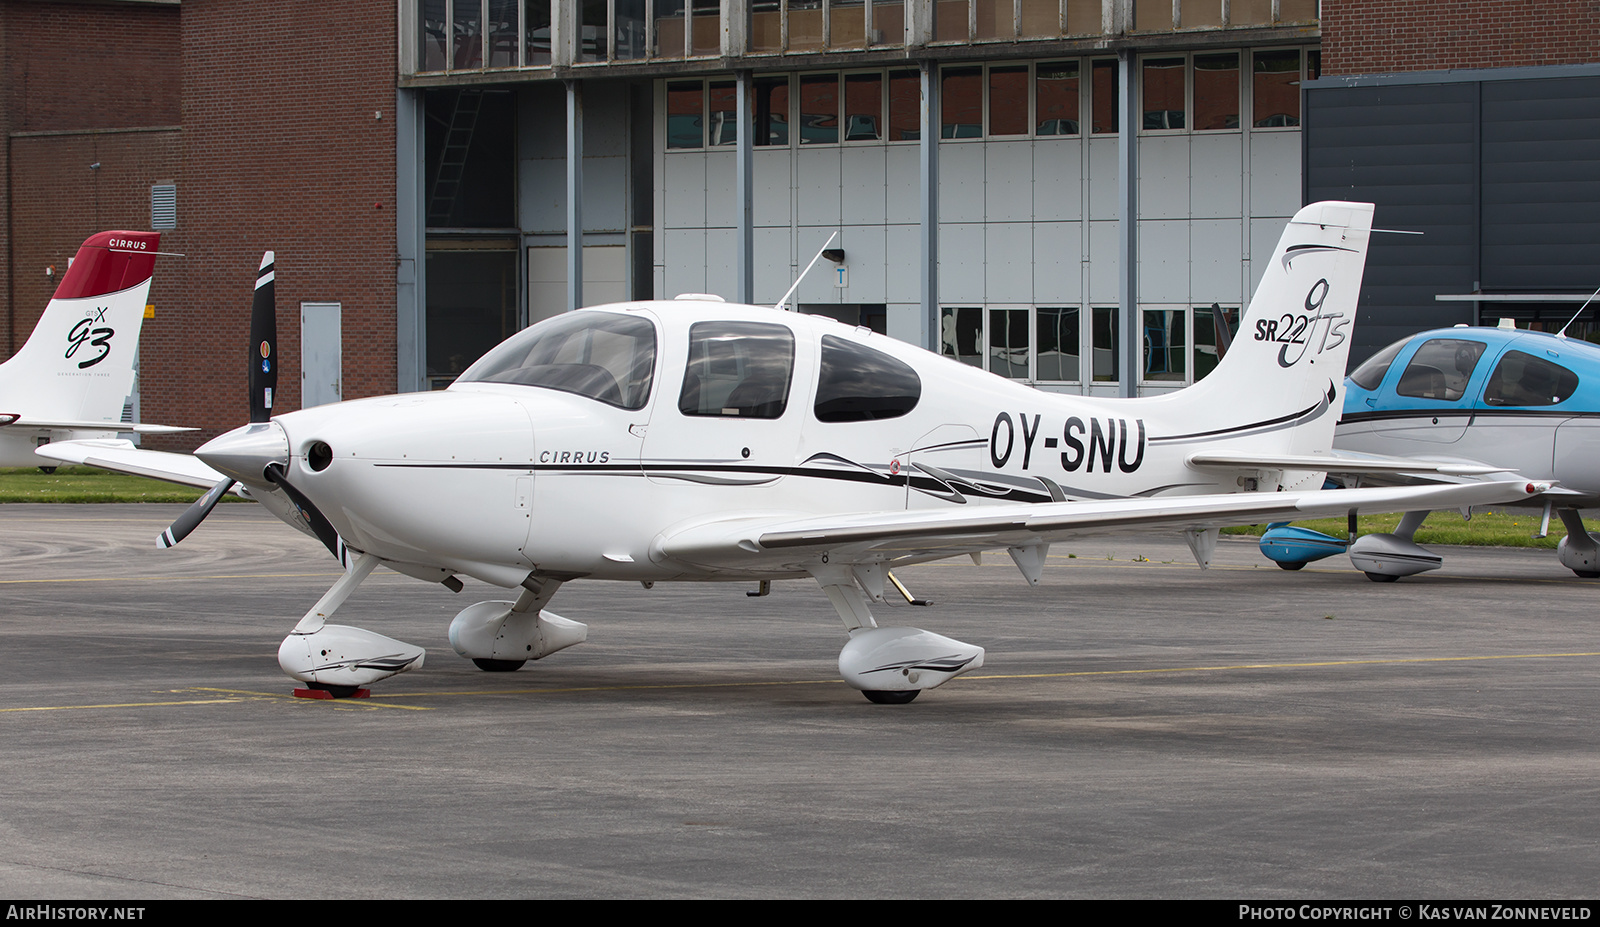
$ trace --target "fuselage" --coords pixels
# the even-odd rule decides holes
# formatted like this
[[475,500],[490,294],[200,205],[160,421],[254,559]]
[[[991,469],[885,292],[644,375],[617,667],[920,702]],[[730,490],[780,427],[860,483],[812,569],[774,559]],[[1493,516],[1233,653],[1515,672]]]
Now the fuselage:
[[1600,504],[1600,346],[1539,332],[1480,327],[1458,327],[1424,332],[1384,348],[1351,374],[1334,446],[1342,450],[1438,460],[1479,462],[1505,468],[1532,479],[1557,481],[1564,489],[1584,493],[1581,505]]
[[715,573],[665,558],[652,544],[661,534],[715,519],[920,509],[1153,495],[1250,491],[1320,480],[1320,474],[1265,472],[1249,480],[1187,465],[1197,448],[1304,453],[1308,430],[1330,435],[1337,396],[1332,380],[1310,376],[1297,394],[1218,401],[1200,387],[1158,397],[1109,400],[1045,393],[889,338],[820,317],[712,302],[626,303],[568,315],[555,336],[548,322],[511,338],[445,391],[359,400],[275,416],[287,439],[290,479],[328,516],[348,544],[387,560],[457,571],[509,587],[529,574],[640,580],[762,578]]

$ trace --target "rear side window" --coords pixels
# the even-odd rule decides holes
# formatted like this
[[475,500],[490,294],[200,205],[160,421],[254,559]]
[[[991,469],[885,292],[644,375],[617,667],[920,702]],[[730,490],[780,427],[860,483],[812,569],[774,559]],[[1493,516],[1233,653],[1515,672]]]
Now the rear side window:
[[768,323],[729,321],[695,323],[691,328],[688,362],[679,402],[680,413],[690,416],[720,416],[768,419],[780,418],[786,409],[794,361],[794,337],[786,326]]
[[821,342],[821,367],[814,414],[821,422],[847,422],[881,420],[902,416],[914,409],[920,398],[920,378],[909,365],[884,353],[852,341],[832,335],[823,335]]
[[1409,339],[1405,339],[1394,343],[1374,354],[1365,361],[1350,375],[1350,379],[1360,387],[1369,391],[1377,389],[1395,358]]
[[1575,392],[1579,382],[1578,375],[1562,366],[1523,352],[1512,350],[1503,356],[1491,377],[1485,391],[1484,400],[1486,404],[1496,406],[1546,406],[1563,402]]
[[1452,402],[1461,399],[1479,359],[1486,349],[1486,343],[1461,339],[1430,339],[1418,349],[1402,376],[1397,391],[1399,395]]

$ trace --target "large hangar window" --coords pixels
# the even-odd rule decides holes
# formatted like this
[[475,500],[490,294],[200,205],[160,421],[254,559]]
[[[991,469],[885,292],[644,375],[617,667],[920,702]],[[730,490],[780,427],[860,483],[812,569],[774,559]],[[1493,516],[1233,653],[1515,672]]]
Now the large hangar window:
[[[1119,132],[1119,72],[1117,60],[1097,58],[961,65],[939,68],[940,138],[947,140],[1073,137],[1083,132],[1081,120],[1086,113],[1093,136]],[[1319,51],[1295,48],[1156,55],[1139,60],[1140,132],[1172,134],[1240,131],[1246,126],[1262,130],[1299,128],[1299,85],[1318,71]],[[851,70],[755,76],[750,102],[755,147],[770,147],[911,142],[920,137],[920,79],[916,70]],[[728,78],[667,80],[665,86],[666,148],[697,149],[735,144],[736,84]]]
[[487,351],[518,330],[517,293],[517,255],[515,239],[483,240],[429,241],[426,256],[426,371],[430,388],[437,389],[447,386]]
[[749,50],[751,54],[809,53],[898,46],[904,44],[905,0],[753,0],[749,6]]
[[515,172],[515,103],[512,93],[464,89],[427,90],[423,101],[426,120],[425,152],[426,278],[426,375],[431,388],[446,386],[485,352],[519,329]]

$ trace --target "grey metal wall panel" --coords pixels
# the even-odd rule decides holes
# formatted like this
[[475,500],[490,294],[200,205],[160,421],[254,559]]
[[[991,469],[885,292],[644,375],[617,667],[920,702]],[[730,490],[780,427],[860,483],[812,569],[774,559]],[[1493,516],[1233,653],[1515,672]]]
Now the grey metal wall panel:
[[709,228],[735,228],[737,221],[738,195],[736,184],[736,173],[735,152],[730,146],[706,151],[705,157],[705,225]]
[[[838,147],[800,148],[797,154],[798,172],[798,224],[835,227],[840,223],[840,180],[841,174],[840,151]],[[814,249],[802,259],[808,261]]]
[[1187,218],[1189,209],[1190,191],[1190,138],[1186,135],[1151,135],[1140,137],[1138,145],[1139,172],[1138,177],[1138,211],[1140,220]]
[[[761,148],[752,152],[754,224],[758,227],[781,227],[787,230],[791,222],[793,185],[792,174],[792,155],[788,149],[773,149]],[[774,297],[773,302],[782,295],[781,289]]]
[[[1223,133],[1210,135],[1197,135],[1191,138],[1189,176],[1195,180],[1190,184],[1187,216],[1194,219],[1227,219],[1240,217],[1243,206],[1243,185],[1245,174],[1242,153],[1243,133]],[[1293,168],[1293,161],[1286,167]]]
[[[920,244],[917,227],[913,225],[886,225],[885,260],[888,268],[885,284],[886,301],[916,306],[920,313],[920,293],[918,276],[916,270],[920,261]],[[891,327],[890,334],[900,338]],[[917,331],[921,330],[919,321]]]
[[1376,202],[1378,227],[1423,231],[1424,236],[1373,235],[1353,336],[1352,366],[1392,340],[1423,328],[1471,320],[1461,305],[1436,303],[1435,294],[1470,292],[1475,280],[1477,257],[1477,88],[1473,83],[1307,89],[1306,93],[1304,193],[1307,203],[1325,198]]
[[983,167],[984,189],[984,218],[989,222],[1026,222],[1032,220],[1034,211],[1033,168],[1033,145],[1028,139],[988,141],[985,145]]
[[1082,215],[1082,198],[1083,144],[1080,138],[1056,136],[1036,139],[1033,144],[1032,174],[1033,178],[1033,216],[1036,221],[1045,222],[1080,220]]
[[[982,142],[942,143],[939,147],[940,162],[938,195],[940,219],[944,222],[982,222],[985,217],[985,172],[984,168],[985,146]],[[941,260],[944,249],[941,245]]]
[[1034,300],[1032,273],[1033,255],[1032,222],[990,222],[984,224],[984,302],[1028,303]]
[[1037,222],[1032,225],[1033,233],[1033,250],[1032,275],[1033,297],[1036,304],[1051,306],[1077,306],[1081,301],[1082,280],[1081,241],[1083,224],[1079,222]]
[[1590,290],[1600,283],[1600,78],[1581,78],[1484,83],[1482,105],[1482,275],[1484,287],[1524,290]]
[[1179,304],[1188,302],[1190,278],[1189,221],[1180,219],[1148,219],[1139,221],[1138,231],[1140,247],[1138,266],[1138,291],[1141,304]]
[[847,147],[840,150],[840,171],[839,194],[841,202],[841,221],[845,224],[858,225],[865,224],[882,225],[886,220],[886,146]]
[[921,204],[919,150],[915,145],[889,145],[886,150],[886,214],[888,223],[906,223],[915,224],[919,221]]
[[1214,302],[1237,306],[1240,299],[1240,276],[1238,262],[1243,238],[1242,221],[1237,219],[1205,220],[1197,219],[1189,223],[1189,249],[1190,269],[1187,298],[1193,306],[1204,306]]
[[703,228],[706,224],[706,154],[699,151],[687,152],[668,152],[664,158],[662,187],[665,195],[664,209],[658,218],[661,226],[668,228]]

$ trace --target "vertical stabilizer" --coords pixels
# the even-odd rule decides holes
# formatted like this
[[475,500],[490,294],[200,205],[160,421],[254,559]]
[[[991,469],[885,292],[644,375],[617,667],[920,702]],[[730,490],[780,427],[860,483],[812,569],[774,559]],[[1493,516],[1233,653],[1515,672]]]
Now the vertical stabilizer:
[[1185,419],[1195,423],[1194,433],[1170,439],[1173,443],[1232,443],[1237,450],[1273,454],[1327,454],[1342,405],[1342,392],[1374,210],[1370,203],[1316,202],[1301,209],[1286,227],[1223,359],[1200,384],[1162,398],[1183,408]]
[[156,232],[110,231],[94,235],[81,246],[25,345],[0,367],[0,411],[19,414],[22,421],[120,422],[125,400],[132,388],[136,352],[160,237]]

